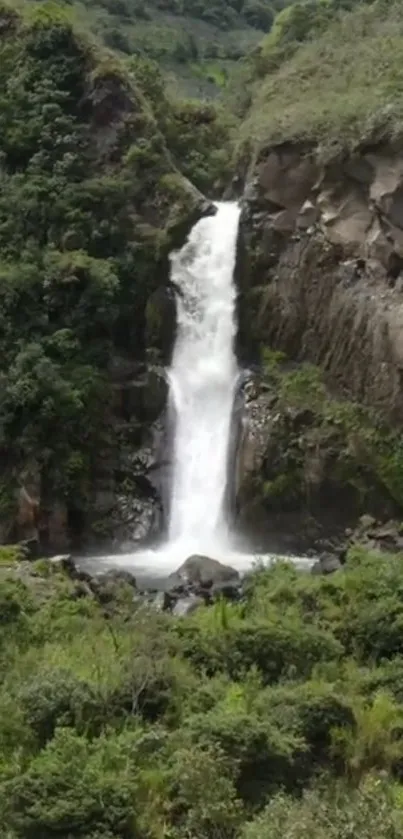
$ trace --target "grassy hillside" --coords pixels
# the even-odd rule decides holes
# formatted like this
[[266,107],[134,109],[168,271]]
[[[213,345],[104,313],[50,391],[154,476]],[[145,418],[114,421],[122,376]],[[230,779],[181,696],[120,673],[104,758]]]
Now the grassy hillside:
[[290,139],[312,139],[328,147],[352,145],[360,138],[377,134],[400,135],[403,125],[403,8],[400,2],[378,0],[372,4],[360,3],[351,11],[335,8],[332,14],[323,16],[321,2],[299,6],[305,9],[314,6],[314,12],[303,16],[302,36],[298,39],[298,30],[273,31],[262,43],[250,66],[250,106],[243,125],[242,136],[244,142],[274,142]]
[[179,87],[184,94],[200,97],[214,96],[221,91],[235,62],[257,44],[265,33],[270,30],[276,9],[281,8],[288,0],[215,0],[211,2],[204,0],[61,0],[61,5],[68,9],[81,26],[91,32],[108,46],[125,55],[141,55],[155,60],[159,63],[172,87]]

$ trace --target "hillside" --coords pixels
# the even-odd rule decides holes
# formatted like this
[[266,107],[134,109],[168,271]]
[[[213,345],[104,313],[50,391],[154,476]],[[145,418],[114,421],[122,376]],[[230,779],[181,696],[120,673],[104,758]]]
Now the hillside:
[[[1,362],[0,450],[2,463],[0,486],[0,532],[2,540],[38,537],[62,548],[73,532],[108,535],[108,516],[116,503],[117,485],[133,495],[136,491],[133,462],[136,450],[146,441],[149,427],[160,410],[163,387],[156,374],[150,377],[144,364],[148,353],[157,363],[163,348],[159,325],[163,310],[165,330],[173,330],[173,303],[168,290],[168,253],[209,206],[200,192],[184,176],[177,165],[200,186],[211,188],[211,172],[225,169],[221,148],[223,137],[213,112],[193,106],[170,109],[155,75],[147,75],[148,65],[137,64],[137,75],[130,74],[114,56],[90,44],[55,6],[24,7],[21,16],[6,4],[0,7],[1,147],[0,242]],[[195,120],[199,126],[199,147],[187,142]],[[216,163],[206,166],[207,158],[216,154]],[[143,496],[151,490],[143,478]]]
[[[402,516],[401,471],[403,404],[402,372],[403,280],[403,11],[400,3],[378,1],[340,10],[338,2],[297,4],[281,13],[274,26],[244,70],[243,118],[237,146],[238,171],[245,184],[242,221],[242,261],[239,267],[241,327],[244,355],[255,357],[266,349],[284,352],[291,363],[316,365],[315,394],[319,367],[329,393],[343,402],[342,415],[330,432],[330,412],[318,419],[311,393],[293,414],[286,410],[273,429],[270,411],[262,407],[261,423],[268,422],[266,442],[257,458],[249,500],[252,528],[275,509],[282,514],[282,531],[302,534],[323,533],[381,501],[382,491],[374,491],[373,471],[387,484]],[[383,421],[397,430],[393,443],[376,442]],[[346,447],[338,436],[350,413],[350,437]],[[372,413],[372,430],[364,443],[366,421],[363,406]],[[271,478],[266,488],[261,483],[265,473]]]
[[[400,136],[403,122],[403,12],[401,3],[379,1],[358,3],[352,11],[338,8],[341,4],[334,1],[331,13],[323,17],[321,2],[294,5],[279,17],[277,26],[262,42],[249,65],[249,105],[242,128],[242,140],[249,145],[290,141],[314,141],[330,153],[369,140]],[[298,5],[302,11],[297,15]]]
[[158,62],[171,88],[189,96],[212,98],[221,92],[236,61],[250,51],[270,29],[276,9],[284,5],[284,0],[217,0],[213,3],[195,0],[65,0],[62,5],[79,26],[90,32],[101,42],[125,56],[137,55],[150,58]]

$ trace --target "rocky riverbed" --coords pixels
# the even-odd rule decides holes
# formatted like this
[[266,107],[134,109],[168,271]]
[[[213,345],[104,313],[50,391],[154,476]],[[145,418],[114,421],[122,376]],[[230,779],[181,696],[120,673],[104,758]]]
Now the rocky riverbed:
[[[241,602],[248,585],[248,571],[241,573],[235,568],[208,556],[196,555],[190,556],[174,572],[164,576],[155,576],[152,566],[148,570],[135,565],[123,567],[99,557],[75,558],[67,553],[44,559],[29,559],[26,549],[10,549],[9,561],[3,559],[0,568],[1,575],[16,577],[46,600],[50,589],[49,578],[56,573],[62,575],[69,584],[69,595],[74,599],[85,597],[95,599],[107,609],[114,607],[122,597],[131,599],[135,606],[143,605],[180,617],[190,614],[203,605],[209,605],[222,599],[232,602]],[[403,526],[392,520],[383,525],[370,516],[362,516],[355,530],[346,531],[344,543],[314,556],[302,558],[288,557],[271,557],[270,561],[289,561],[300,565],[313,574],[330,574],[343,569],[348,550],[353,547],[361,547],[365,550],[396,553],[403,551]],[[254,565],[251,556],[250,569]]]

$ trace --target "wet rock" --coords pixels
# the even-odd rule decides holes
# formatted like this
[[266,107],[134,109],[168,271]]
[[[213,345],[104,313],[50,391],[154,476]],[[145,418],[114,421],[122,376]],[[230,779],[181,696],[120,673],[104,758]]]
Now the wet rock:
[[134,418],[140,422],[147,424],[153,424],[162,413],[166,405],[168,386],[164,370],[153,364],[141,374],[124,381],[120,381],[114,385],[114,405],[116,414],[129,422]]
[[171,592],[165,591],[159,591],[155,596],[152,602],[154,609],[159,612],[168,611],[172,610],[176,602],[175,598]]
[[199,608],[204,605],[204,601],[202,597],[200,597],[191,594],[187,597],[181,598],[175,603],[173,610],[173,615],[177,617],[184,617],[193,613]]
[[212,586],[211,593],[212,600],[215,600],[223,598],[231,601],[235,601],[239,600],[242,594],[242,588],[240,579],[233,581],[223,581],[217,582]]
[[39,538],[36,536],[31,537],[33,538],[22,540],[19,544],[23,552],[25,558],[31,560],[35,560],[39,558],[41,554],[40,547]]
[[120,494],[117,498],[118,514],[116,517],[116,529],[120,536],[119,542],[122,536],[125,540],[125,552],[130,552],[138,542],[145,542],[147,537],[158,530],[158,510],[157,501],[152,498],[134,498],[129,495]]
[[186,560],[180,567],[170,578],[173,585],[183,583],[193,585],[201,585],[205,587],[208,583],[214,584],[239,579],[239,573],[233,568],[207,556],[199,555],[193,555]]
[[311,573],[316,574],[323,574],[325,575],[333,573],[342,569],[342,564],[337,555],[331,554],[323,554],[313,566],[312,565]]
[[399,522],[393,521],[389,521],[385,523],[379,523],[371,516],[366,515],[361,517],[356,529],[348,534],[348,545],[360,545],[369,550],[373,550],[383,552],[397,553],[403,551],[403,525]]
[[313,225],[317,222],[319,215],[319,210],[312,201],[306,200],[298,214],[297,221],[297,225],[299,229],[308,230]]
[[107,582],[120,583],[124,583],[130,586],[135,589],[137,588],[136,580],[133,574],[126,570],[122,569],[111,569],[98,577],[98,581],[103,584]]

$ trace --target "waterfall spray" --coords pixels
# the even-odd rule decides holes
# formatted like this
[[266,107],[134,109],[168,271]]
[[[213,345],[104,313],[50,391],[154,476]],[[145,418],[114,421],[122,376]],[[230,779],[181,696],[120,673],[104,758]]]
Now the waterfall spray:
[[181,292],[177,297],[177,334],[169,376],[172,400],[176,417],[168,540],[193,551],[204,552],[222,547],[228,532],[225,511],[225,499],[228,473],[227,466],[233,402],[238,370],[234,351],[236,293],[233,280],[236,252],[236,244],[240,210],[235,203],[219,203],[216,214],[202,219],[196,224],[183,248],[172,256],[172,280]]

